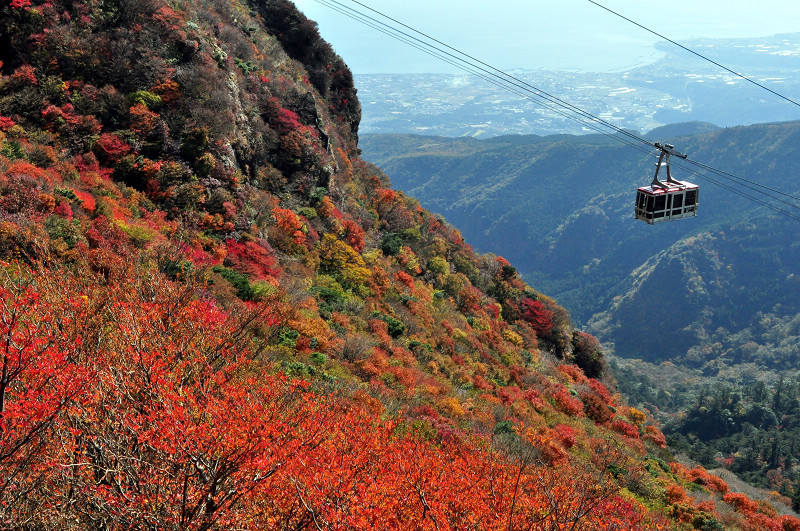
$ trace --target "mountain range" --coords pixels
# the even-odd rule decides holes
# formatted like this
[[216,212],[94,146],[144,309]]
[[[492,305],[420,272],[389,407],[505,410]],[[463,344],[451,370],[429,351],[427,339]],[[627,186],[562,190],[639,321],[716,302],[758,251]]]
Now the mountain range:
[[[708,173],[696,165],[673,158],[673,176],[701,185],[698,217],[651,226],[632,218],[635,189],[652,181],[656,150],[635,150],[607,135],[499,137],[485,140],[414,136],[366,135],[361,143],[365,158],[381,166],[397,187],[419,198],[423,205],[454,223],[479,250],[499,254],[514,263],[523,277],[564,303],[578,323],[585,325],[619,356],[661,363],[668,360],[701,370],[708,375],[739,375],[743,366],[759,371],[798,370],[793,327],[784,325],[794,321],[800,311],[800,284],[795,271],[798,258],[796,201],[800,187],[792,176],[800,123],[791,122],[726,128],[696,123],[667,126],[650,132],[645,138],[671,143],[697,161],[727,173]],[[779,214],[748,198],[765,201],[789,214]],[[758,193],[764,190],[780,202]]]

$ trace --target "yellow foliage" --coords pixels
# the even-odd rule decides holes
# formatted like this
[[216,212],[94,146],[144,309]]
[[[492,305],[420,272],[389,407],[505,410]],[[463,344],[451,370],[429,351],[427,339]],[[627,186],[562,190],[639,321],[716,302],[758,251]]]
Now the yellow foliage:
[[366,264],[371,265],[376,264],[383,255],[382,251],[378,249],[372,249],[374,250],[365,251],[362,256]]
[[507,327],[502,333],[503,339],[512,343],[517,346],[523,346],[523,340],[521,336],[512,330]]
[[363,285],[370,277],[370,272],[363,259],[351,246],[329,233],[324,235],[319,247],[321,266],[332,273],[337,274],[352,288],[357,288]]
[[[478,331],[488,331],[491,327],[489,321],[485,319],[479,318],[481,319],[473,319],[472,324],[472,329]],[[521,336],[520,339],[521,342]]]
[[448,262],[444,257],[440,256],[435,256],[428,261],[428,269],[433,272],[439,274],[449,274],[450,270],[450,266]]
[[628,418],[633,422],[638,425],[640,425],[644,423],[646,419],[645,413],[635,408],[631,407],[627,414]]
[[450,416],[456,418],[464,416],[466,412],[462,406],[459,402],[455,397],[450,396],[443,399],[439,401],[438,405],[440,409]]

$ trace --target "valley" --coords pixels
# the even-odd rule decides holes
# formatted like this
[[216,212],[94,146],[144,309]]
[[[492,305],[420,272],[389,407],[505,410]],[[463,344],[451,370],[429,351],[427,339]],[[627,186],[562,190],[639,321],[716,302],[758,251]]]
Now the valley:
[[[555,297],[570,310],[575,322],[596,334],[616,355],[658,363],[668,359],[711,376],[740,375],[741,364],[756,363],[759,371],[776,372],[800,369],[794,348],[778,348],[771,320],[793,319],[800,311],[800,289],[795,270],[799,248],[794,239],[797,221],[773,214],[697,175],[675,167],[675,176],[702,185],[699,217],[653,226],[632,219],[634,188],[650,181],[653,159],[603,136],[500,137],[483,141],[420,136],[364,136],[361,144],[366,158],[379,165],[398,187],[419,198],[421,203],[451,221],[481,251],[502,255],[516,265],[523,277]],[[792,179],[792,165],[800,124],[790,123],[724,129],[666,139],[701,160],[796,195],[798,186]],[[665,133],[696,132],[697,124],[664,128]],[[783,327],[787,337],[796,337],[791,327]]]

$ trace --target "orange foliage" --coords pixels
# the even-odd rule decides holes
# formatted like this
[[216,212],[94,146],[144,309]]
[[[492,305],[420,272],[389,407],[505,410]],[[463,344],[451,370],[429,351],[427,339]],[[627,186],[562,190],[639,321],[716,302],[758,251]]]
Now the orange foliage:
[[741,512],[746,513],[752,513],[758,511],[758,503],[749,499],[746,495],[739,493],[729,492],[723,495],[723,501],[731,505]]
[[661,448],[667,448],[666,439],[663,433],[656,427],[651,425],[645,426],[645,433],[644,438],[652,442]]
[[684,503],[688,501],[688,496],[686,492],[683,488],[676,484],[669,484],[666,489],[666,499],[667,503],[674,504]]
[[152,91],[160,96],[163,103],[169,105],[179,100],[180,96],[179,84],[174,80],[169,79],[159,83],[153,86]]
[[278,227],[286,234],[290,237],[295,244],[302,246],[306,245],[306,237],[302,230],[303,226],[301,222],[295,213],[289,209],[284,209],[276,206],[273,209],[272,213]]
[[570,393],[563,387],[557,390],[552,396],[558,409],[571,416],[582,416],[584,409],[584,404],[578,399],[570,395]]
[[780,521],[782,527],[782,531],[800,531],[800,519],[790,516],[781,516]]
[[142,137],[146,136],[155,126],[159,118],[158,114],[149,110],[143,103],[138,103],[129,108],[130,129]]
[[584,373],[577,365],[569,364],[563,364],[558,366],[558,370],[563,374],[569,378],[572,383],[585,383],[587,379]]
[[413,294],[414,288],[414,281],[413,277],[402,271],[398,271],[395,275],[395,278],[410,289]]
[[726,494],[729,490],[729,486],[725,481],[718,477],[708,473],[704,468],[696,468],[689,471],[689,477],[692,482],[702,485],[714,492],[717,492],[721,494]]

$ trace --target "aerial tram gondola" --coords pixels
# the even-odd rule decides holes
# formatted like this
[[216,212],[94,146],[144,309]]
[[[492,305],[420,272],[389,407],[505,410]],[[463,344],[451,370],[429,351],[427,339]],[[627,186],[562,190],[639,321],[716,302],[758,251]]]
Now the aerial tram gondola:
[[[674,146],[667,144],[655,143],[655,147],[661,150],[652,183],[648,186],[638,188],[635,205],[635,217],[650,224],[683,218],[696,216],[697,212],[699,196],[699,186],[692,183],[672,179],[669,162],[670,155],[685,159],[687,155],[674,150]],[[661,181],[657,178],[662,167],[666,168],[666,181]]]

